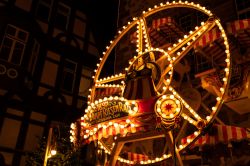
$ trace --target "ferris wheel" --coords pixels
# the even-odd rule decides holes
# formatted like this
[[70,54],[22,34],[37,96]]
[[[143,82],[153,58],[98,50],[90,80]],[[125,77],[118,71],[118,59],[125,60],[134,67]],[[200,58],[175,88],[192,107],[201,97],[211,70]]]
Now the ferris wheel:
[[[90,94],[88,98],[88,106],[85,111],[85,115],[81,119],[80,135],[82,143],[88,143],[92,141],[96,141],[101,149],[109,155],[109,164],[114,165],[118,162],[129,164],[139,164],[146,165],[164,161],[172,158],[182,165],[181,152],[195,141],[199,136],[205,132],[209,125],[213,122],[221,107],[228,87],[230,75],[230,54],[228,40],[220,21],[211,11],[197,4],[190,2],[174,1],[172,2],[162,3],[144,11],[140,17],[135,18],[120,30],[117,35],[103,53],[103,56],[98,64],[93,77],[94,83],[90,90]],[[218,78],[221,84],[215,94],[210,94],[206,89],[202,88],[202,83],[191,70],[192,64],[189,60],[192,53],[196,45],[202,38],[205,34],[214,29],[218,29],[220,36],[224,53],[212,63],[218,64],[216,68],[213,68],[213,72],[221,73],[222,77]],[[167,44],[160,44],[153,40],[151,33],[152,19],[156,19],[158,13],[165,13],[177,9],[185,9],[197,11],[206,15],[206,20],[178,39],[172,39]],[[119,73],[112,75],[105,75],[104,68],[108,60],[113,54],[118,46],[124,44],[131,34],[135,35],[134,50],[128,60],[121,63],[128,65],[119,67],[124,69]],[[189,134],[193,134],[192,138],[187,140],[186,144],[182,144],[181,139]],[[175,81],[179,72],[182,81]],[[202,101],[209,96],[209,102]],[[138,157],[130,157],[134,155]]]

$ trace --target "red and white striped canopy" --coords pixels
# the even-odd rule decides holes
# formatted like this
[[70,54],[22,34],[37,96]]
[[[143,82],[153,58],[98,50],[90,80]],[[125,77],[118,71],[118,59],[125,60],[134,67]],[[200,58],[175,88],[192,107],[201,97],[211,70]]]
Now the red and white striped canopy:
[[[183,37],[184,35],[184,33],[172,17],[166,17],[162,18],[156,19],[152,21],[152,26],[148,28],[149,36],[150,34],[151,43],[153,47],[160,47],[167,44],[177,40],[178,39]],[[131,35],[131,41],[133,44],[137,40],[136,33],[136,32]]]
[[[206,144],[213,145],[214,145],[220,142],[225,143],[227,143],[234,140],[238,140],[237,141],[245,139],[250,139],[250,133],[247,129],[239,127],[222,125],[217,125],[217,124],[213,126],[217,132],[216,133],[215,135],[209,135],[208,133],[203,136],[199,137],[197,141],[196,139],[196,143],[195,141],[192,146],[194,147],[197,146],[202,146]],[[191,139],[195,137],[195,135],[193,134],[186,137],[181,140],[182,145],[183,144],[186,144],[188,139]]]
[[149,157],[147,155],[134,153],[130,152],[126,153],[128,154],[128,160],[134,161],[136,163],[140,163],[140,161],[145,161],[149,159]]
[[227,23],[227,28],[226,26],[227,33],[235,34],[236,33],[241,30],[248,29],[250,28],[250,19],[245,19],[243,20],[238,20],[231,22]]
[[119,95],[117,94],[121,93],[121,88],[115,87],[110,87],[108,88],[102,88],[96,89],[95,98],[95,99],[102,98],[106,96],[115,95]]
[[165,25],[166,24],[171,25],[172,24],[176,24],[174,19],[171,17],[166,17],[162,18],[156,19],[152,21],[152,27],[155,29],[160,28],[160,27]]
[[195,44],[195,48],[196,47],[200,46],[203,47],[207,45],[220,38],[221,36],[220,29],[219,31],[218,27],[214,27],[214,28],[202,36],[202,38]]
[[[203,43],[202,50],[203,53],[208,56],[213,60],[214,66],[219,65],[224,65],[225,55],[225,47],[223,43],[225,41],[221,38],[218,39],[213,41],[213,43],[210,42],[209,46],[208,44],[207,46],[206,42]],[[233,52],[236,48],[236,47],[229,39],[229,44],[230,52]]]
[[[156,19],[152,21],[152,25],[148,30],[151,38],[151,42],[154,47],[159,47],[171,42],[170,40],[174,38],[179,38],[183,37],[184,33],[181,29],[176,23],[174,19],[170,17],[166,17],[164,18]],[[250,19],[246,19],[242,20],[237,20],[226,24],[226,33],[231,34],[237,34],[237,37],[241,43],[242,44],[249,44],[250,46]],[[199,46],[203,47],[216,40],[220,38],[221,36],[220,31],[217,26],[205,34],[203,36],[196,44],[195,47]],[[134,33],[131,38],[132,42],[135,42],[136,37],[136,33]]]
[[[149,159],[149,157],[147,155],[135,153],[129,152],[126,154],[128,155],[127,158],[129,161],[133,161],[135,163],[140,163],[140,161],[145,161]],[[130,164],[125,163],[117,161],[116,164],[116,166],[129,166]],[[108,163],[107,162],[106,166],[110,165]]]
[[243,46],[248,47],[250,46],[250,19],[245,19],[243,20],[238,20],[228,23],[227,24],[227,30],[228,34],[232,34],[237,38],[239,43]]
[[167,44],[167,43],[171,43],[176,42],[179,38],[183,38],[184,34],[184,33],[172,17],[164,17],[166,18],[161,18],[153,20],[152,23],[152,28],[150,32],[151,40],[153,46],[156,47],[160,47]]

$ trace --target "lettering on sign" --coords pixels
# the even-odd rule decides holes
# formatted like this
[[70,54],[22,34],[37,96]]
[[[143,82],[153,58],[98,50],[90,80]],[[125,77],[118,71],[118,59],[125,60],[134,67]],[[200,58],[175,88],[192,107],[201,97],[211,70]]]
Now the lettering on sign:
[[88,116],[89,118],[89,123],[92,125],[106,121],[122,117],[127,116],[128,116],[128,113],[131,108],[128,104],[127,106],[124,101],[121,101],[118,100],[114,101],[107,101],[97,104],[93,107],[91,109],[89,112]]

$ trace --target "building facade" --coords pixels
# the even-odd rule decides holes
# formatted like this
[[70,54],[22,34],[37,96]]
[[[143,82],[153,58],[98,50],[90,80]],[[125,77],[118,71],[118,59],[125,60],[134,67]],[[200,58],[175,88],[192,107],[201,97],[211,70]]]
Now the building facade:
[[[248,0],[237,1],[231,0],[230,1],[222,0],[215,1],[209,0],[204,1],[194,0],[189,2],[199,3],[202,6],[204,6],[212,11],[220,20],[228,36],[230,43],[230,47],[234,71],[241,65],[242,69],[244,65],[248,66],[249,60],[249,28],[248,23],[244,24],[242,22],[244,19],[246,23],[249,18],[249,4]],[[168,12],[161,12],[147,18],[148,22],[147,21],[152,45],[155,47],[167,48],[168,45],[181,38],[196,26],[198,26],[203,21],[207,21],[201,12],[189,10],[177,10],[168,10]],[[243,93],[250,93],[244,86],[248,86],[249,82],[245,82],[241,79],[236,79],[244,75],[242,70],[238,71],[237,75],[232,74],[232,89],[234,88],[235,82],[239,82],[239,83],[243,92],[233,99],[229,99],[221,114],[221,119],[227,124],[235,124],[244,127],[249,127],[249,110],[242,107],[247,104],[250,96]],[[195,48],[192,56],[194,60],[191,62],[194,67],[191,72],[194,74],[198,74],[214,67],[210,60],[202,58],[201,54],[212,58],[217,56],[216,52],[218,48],[223,49],[217,41],[211,41],[207,40],[203,45]],[[124,24],[125,25],[135,17],[140,17],[143,11],[147,11],[150,6],[152,8],[156,5],[160,6],[160,3],[166,3],[168,2],[156,1],[149,1],[121,1],[119,7],[120,13],[118,22],[121,28]],[[132,41],[119,45],[119,49],[117,49],[115,68],[119,71],[123,69],[119,66],[125,66],[127,62],[135,52],[135,44],[136,38],[134,34],[129,34]],[[177,82],[181,75],[179,72],[174,78]],[[169,23],[165,22],[168,15]],[[232,28],[236,30],[232,33]],[[243,98],[248,100],[243,102]],[[169,27],[172,23],[173,27]]]
[[82,109],[85,107],[86,99],[91,81],[93,66],[99,55],[87,15],[83,8],[85,4],[82,2],[58,0],[0,0],[0,7],[0,81],[0,153],[4,156],[6,165],[25,165],[25,153],[34,150],[37,145],[38,137],[46,136],[50,125],[55,122],[68,124],[82,114]]

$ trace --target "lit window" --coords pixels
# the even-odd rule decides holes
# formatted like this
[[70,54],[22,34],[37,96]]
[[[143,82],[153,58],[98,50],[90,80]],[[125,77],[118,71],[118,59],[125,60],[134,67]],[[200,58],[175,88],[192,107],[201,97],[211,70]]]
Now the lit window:
[[11,63],[18,65],[20,65],[22,61],[23,53],[24,55],[25,46],[27,42],[28,38],[28,32],[25,31],[19,28],[12,25],[7,25],[6,31],[2,42],[1,49],[0,58]]
[[36,41],[38,40],[34,40],[33,46],[30,58],[28,69],[29,72],[33,75],[35,70],[37,59],[39,54],[40,44]]
[[52,10],[53,0],[39,0],[39,1],[36,14],[38,19],[48,22],[50,18],[51,12]]
[[59,3],[58,5],[57,12],[55,20],[55,25],[56,27],[64,30],[65,29],[67,29],[69,21],[70,13],[70,7],[69,7],[62,3]]
[[64,90],[68,92],[72,92],[74,87],[76,72],[77,67],[77,63],[74,62],[70,60],[66,59],[64,63],[63,73],[62,78],[62,87],[61,85],[62,90]]

